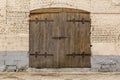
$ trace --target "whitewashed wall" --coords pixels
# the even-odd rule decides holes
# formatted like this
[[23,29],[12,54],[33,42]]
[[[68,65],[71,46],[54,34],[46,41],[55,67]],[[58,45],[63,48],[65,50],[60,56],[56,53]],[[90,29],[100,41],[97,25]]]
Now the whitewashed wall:
[[[93,45],[91,49],[92,49],[92,56],[91,58],[92,70],[95,70],[95,67],[97,71],[106,70],[112,67],[108,66],[112,63],[116,63],[112,66],[115,67],[116,72],[117,71],[119,71],[118,67],[116,67],[120,65],[119,54],[120,56],[120,49],[119,51],[120,45],[120,0],[1,0],[0,3],[0,49],[1,52],[0,65],[4,65],[0,68],[3,69],[3,66],[9,65],[7,64],[8,62],[10,66],[15,65],[16,65],[19,67],[28,66],[28,61],[29,55],[28,57],[29,43],[29,15],[31,10],[39,9],[44,8],[50,8],[54,7],[63,8],[69,8],[80,9],[88,11],[91,13],[91,22],[92,20],[91,27],[91,33],[92,31],[91,38],[91,44]],[[17,57],[21,56],[21,57],[17,59],[15,58],[14,60],[13,56],[17,56]],[[103,63],[105,63],[107,67],[107,69],[104,68]],[[14,62],[18,60],[18,64]],[[101,70],[100,67],[103,66],[103,67]],[[5,61],[6,63],[4,63],[2,62]],[[22,63],[25,62],[25,64]]]

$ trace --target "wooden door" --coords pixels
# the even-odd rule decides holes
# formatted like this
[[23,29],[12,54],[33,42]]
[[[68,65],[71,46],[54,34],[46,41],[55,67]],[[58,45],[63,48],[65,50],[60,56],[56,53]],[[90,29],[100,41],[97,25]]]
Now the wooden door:
[[29,47],[30,55],[29,62],[30,67],[41,68],[50,68],[63,67],[61,68],[68,67],[73,67],[77,68],[86,67],[90,67],[90,58],[91,54],[90,43],[90,18],[89,13],[82,13],[78,11],[74,10],[72,11],[74,12],[70,12],[70,10],[62,9],[58,9],[58,13],[55,8],[55,10],[53,10],[53,12],[46,10],[47,12],[31,14],[30,17],[30,29],[29,43],[30,41]]
[[58,61],[57,55],[58,53],[58,41],[54,39],[52,39],[56,36],[58,36],[59,25],[58,20],[59,22],[58,18],[58,14],[50,13],[52,14],[45,13],[47,14],[41,14],[31,15],[30,24],[30,32],[29,30],[30,34],[29,32],[30,36],[30,45],[29,43],[30,47],[29,45],[30,51],[30,61],[29,59],[30,63],[29,62],[30,66],[30,67],[43,68],[48,68],[57,67]]
[[63,37],[59,42],[59,67],[72,67],[76,68],[83,67],[89,67],[91,66],[90,63],[91,50],[90,47],[90,19],[89,14],[85,13],[68,13],[62,12],[64,13],[60,13],[60,18],[61,24],[59,30],[59,34],[62,38]]

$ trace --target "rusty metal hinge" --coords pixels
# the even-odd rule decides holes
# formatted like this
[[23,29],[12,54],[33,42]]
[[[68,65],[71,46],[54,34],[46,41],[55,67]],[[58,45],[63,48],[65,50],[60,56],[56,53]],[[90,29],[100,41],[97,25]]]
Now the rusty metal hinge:
[[76,20],[75,18],[71,20],[67,20],[67,22],[73,22],[73,23],[77,22],[81,22],[82,24],[89,23],[90,23],[90,20],[86,20],[83,18],[80,20]]
[[49,20],[46,18],[42,20],[40,20],[37,18],[34,20],[30,20],[30,22],[36,22],[36,24],[39,22],[46,22],[44,23],[50,22],[54,22],[54,20]]
[[49,56],[55,56],[52,54],[48,54],[46,51],[44,54],[40,54],[40,52],[35,52],[34,54],[30,54],[31,56],[35,56],[36,59],[38,56],[44,56],[46,58]]
[[78,53],[73,52],[72,54],[66,54],[66,56],[70,56],[74,57],[77,56],[81,56],[83,58],[86,56],[91,56],[91,54],[86,53],[88,54],[84,53],[86,52]]

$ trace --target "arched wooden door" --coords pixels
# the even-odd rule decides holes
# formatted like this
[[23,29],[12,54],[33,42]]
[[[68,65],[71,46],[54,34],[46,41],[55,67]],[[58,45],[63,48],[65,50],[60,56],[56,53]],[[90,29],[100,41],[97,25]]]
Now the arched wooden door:
[[29,60],[29,65],[30,67],[41,68],[63,68],[68,67],[68,68],[72,67],[77,68],[82,68],[91,67],[90,58],[91,58],[90,39],[90,16],[89,12],[84,11],[80,10],[68,9],[43,9],[39,10],[36,10],[31,12],[30,19],[30,26],[29,46],[30,57]]

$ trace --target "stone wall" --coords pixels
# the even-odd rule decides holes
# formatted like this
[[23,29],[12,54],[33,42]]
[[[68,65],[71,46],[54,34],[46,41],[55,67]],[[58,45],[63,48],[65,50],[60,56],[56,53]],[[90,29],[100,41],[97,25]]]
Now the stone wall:
[[[0,3],[0,45],[0,68],[1,70],[5,69],[9,69],[9,67],[15,69],[16,69],[15,65],[18,68],[23,67],[28,67],[29,63],[29,57],[28,53],[29,49],[29,19],[30,11],[37,9],[46,8],[60,7],[65,8],[69,8],[80,9],[88,11],[91,13],[91,22],[92,20],[91,26],[91,30],[92,34],[91,35],[92,51],[91,63],[92,67],[91,69],[92,71],[118,71],[120,70],[118,66],[120,65],[119,59],[120,51],[119,49],[120,47],[120,1],[118,0],[72,0],[1,0]],[[112,67],[112,70],[111,69],[110,65],[113,65],[114,69]],[[17,64],[16,62],[17,60]]]
[[93,44],[92,51],[92,55],[93,53],[91,60],[92,66],[92,70],[95,71],[120,71],[120,67],[119,69],[120,63],[120,55],[119,57],[120,53],[119,47],[120,41],[120,37],[119,39],[120,33],[120,21],[119,23],[120,19],[120,9],[119,0],[91,0],[91,21],[92,19],[91,27],[92,25],[91,31],[92,33],[91,38],[92,46]]
[[28,61],[29,57],[28,52],[29,40],[28,42],[29,38],[29,20],[28,22],[29,18],[29,0],[1,0],[0,3],[0,45],[1,43],[0,48],[0,69],[1,71],[9,69],[7,70],[15,70],[19,68],[20,70],[20,68],[24,68],[28,67],[29,63]]

